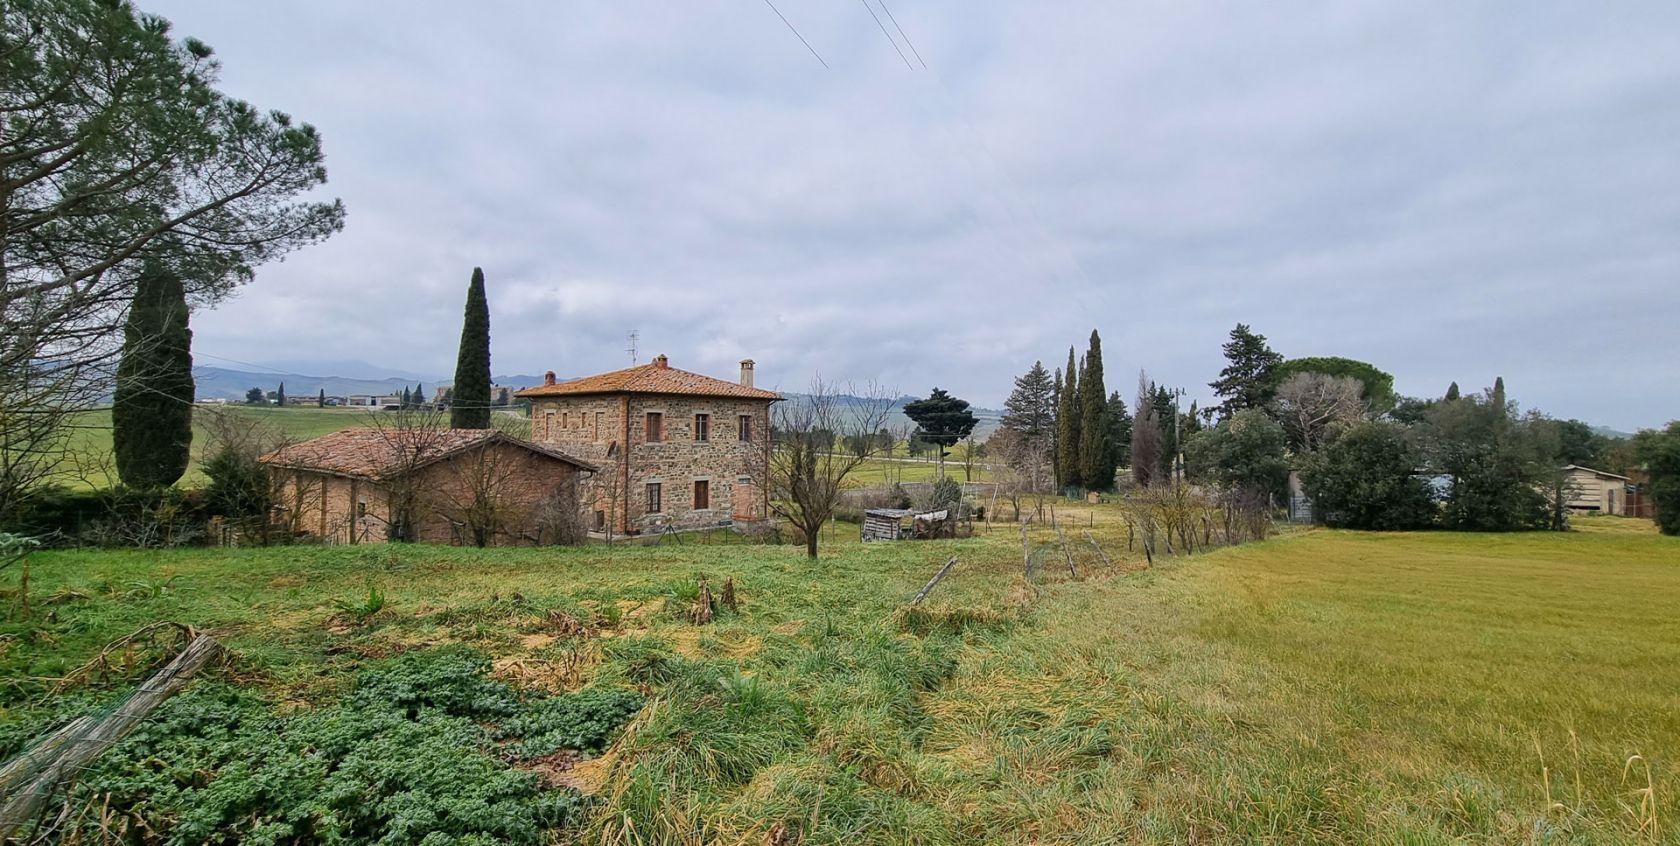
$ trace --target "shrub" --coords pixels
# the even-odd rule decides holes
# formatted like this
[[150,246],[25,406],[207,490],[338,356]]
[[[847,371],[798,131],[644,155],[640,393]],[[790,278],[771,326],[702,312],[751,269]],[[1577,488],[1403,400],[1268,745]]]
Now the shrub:
[[1680,421],[1672,421],[1663,430],[1642,432],[1635,438],[1635,448],[1640,459],[1645,462],[1651,479],[1650,488],[1655,507],[1655,520],[1660,530],[1665,534],[1673,535],[1680,534]]
[[1352,427],[1313,458],[1302,469],[1302,483],[1320,516],[1328,525],[1369,530],[1405,530],[1426,527],[1435,519],[1436,507],[1428,480],[1416,474],[1421,460],[1396,427],[1387,424],[1367,423]]

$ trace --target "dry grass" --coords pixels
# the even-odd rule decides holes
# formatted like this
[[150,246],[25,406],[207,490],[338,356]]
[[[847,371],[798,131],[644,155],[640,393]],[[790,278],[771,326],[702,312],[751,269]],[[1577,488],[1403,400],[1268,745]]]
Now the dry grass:
[[[1139,569],[1116,507],[1059,507],[1079,576],[1052,565],[1023,581],[1019,531],[1001,524],[963,541],[859,545],[842,529],[824,562],[809,565],[794,548],[712,544],[605,550],[317,549],[42,554],[36,564],[37,591],[81,594],[53,608],[54,618],[7,624],[0,666],[11,678],[59,678],[115,636],[153,619],[180,619],[211,630],[232,646],[253,677],[302,703],[333,685],[361,656],[461,641],[496,655],[499,674],[562,690],[587,682],[635,684],[653,696],[611,755],[596,762],[554,761],[554,784],[574,779],[599,792],[591,843],[761,843],[774,827],[803,843],[1674,842],[1680,837],[1680,715],[1672,693],[1680,687],[1680,544],[1633,520],[1587,520],[1571,535],[1368,534],[1312,530]],[[701,576],[735,579],[743,609],[696,628],[684,619]],[[370,578],[386,592],[386,608],[362,626],[329,632],[333,598],[365,592]],[[918,609],[902,606],[950,554],[962,562]],[[1034,525],[1028,543],[1062,559],[1056,531]],[[28,719],[30,697],[16,689],[0,722]],[[163,591],[108,591],[100,583],[166,583]],[[1088,530],[1113,560],[1106,564],[1083,538]]]

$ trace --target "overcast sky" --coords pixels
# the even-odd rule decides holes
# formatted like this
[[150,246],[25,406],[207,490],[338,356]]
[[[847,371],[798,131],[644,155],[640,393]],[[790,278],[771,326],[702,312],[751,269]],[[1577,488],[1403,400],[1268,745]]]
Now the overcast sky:
[[231,3],[224,0],[139,0],[218,50],[225,91],[317,125],[325,139],[332,194],[346,201],[349,223],[334,239],[263,269],[239,298],[194,318],[200,363],[360,359],[409,371],[450,373],[470,268],[483,266],[490,290],[495,372],[586,374],[628,365],[625,333],[638,329],[643,360],[664,351],[676,366],[729,377],[743,356],[759,361],[759,383],[796,391],[815,373],[922,393],[935,384],[991,407],[1035,358],[1053,367],[1100,328],[1109,386],[1131,396],[1138,369],[1204,397],[1233,323],[1250,322],[1283,355],[1350,355],[1392,371],[1403,394],[1439,394],[1452,379],[1469,391],[1501,375],[1520,404],[1627,430],[1680,416],[1680,3],[999,3],[888,0],[907,43],[876,0],[775,0],[826,68],[763,0],[642,3]]

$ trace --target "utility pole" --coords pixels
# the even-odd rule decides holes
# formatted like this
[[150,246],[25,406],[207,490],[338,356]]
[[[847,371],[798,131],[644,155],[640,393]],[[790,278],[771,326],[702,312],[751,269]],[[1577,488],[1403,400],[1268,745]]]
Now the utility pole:
[[1183,480],[1182,443],[1181,441],[1180,424],[1181,414],[1179,408],[1179,399],[1187,392],[1181,387],[1172,389],[1174,416],[1173,422],[1174,426],[1174,450],[1172,472],[1174,482],[1180,484]]

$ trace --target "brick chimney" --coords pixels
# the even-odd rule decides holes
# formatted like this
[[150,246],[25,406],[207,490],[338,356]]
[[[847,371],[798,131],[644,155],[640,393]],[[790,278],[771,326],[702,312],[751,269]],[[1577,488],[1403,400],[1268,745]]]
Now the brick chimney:
[[545,372],[543,379],[543,385],[548,386],[552,386],[556,384],[556,375],[554,371],[550,370]]
[[654,366],[659,369],[669,369],[668,357],[662,353],[654,357],[653,362]]
[[740,362],[740,385],[750,388],[754,386],[754,368],[755,364],[752,359],[745,359]]

